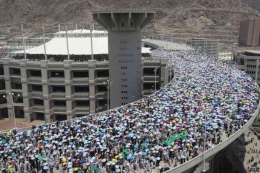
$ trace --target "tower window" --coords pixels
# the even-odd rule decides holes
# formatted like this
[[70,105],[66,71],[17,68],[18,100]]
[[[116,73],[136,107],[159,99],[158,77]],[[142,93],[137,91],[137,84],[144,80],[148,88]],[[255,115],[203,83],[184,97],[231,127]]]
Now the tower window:
[[121,27],[124,27],[124,22],[122,22],[121,25]]

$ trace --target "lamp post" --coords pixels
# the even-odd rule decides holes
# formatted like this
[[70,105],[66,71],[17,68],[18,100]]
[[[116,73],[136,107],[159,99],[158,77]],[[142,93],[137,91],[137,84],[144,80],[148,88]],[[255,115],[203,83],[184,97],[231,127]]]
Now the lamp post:
[[155,93],[156,91],[156,75],[159,67],[157,67],[154,69],[155,79]]
[[152,85],[151,88],[151,93],[153,93],[154,87],[154,85]]
[[68,35],[68,33],[67,24],[65,25],[66,33],[66,38],[67,52],[68,60],[70,60],[69,46]]
[[100,107],[95,110],[96,113],[100,111],[98,110],[102,110],[101,109]]
[[256,72],[255,81],[258,86],[258,81],[259,67],[259,60],[257,60],[256,67]]
[[24,58],[25,59],[27,59],[26,54],[25,40],[24,35],[23,24],[21,24],[22,40],[23,44]]
[[107,88],[107,110],[111,109],[110,108],[110,103],[109,105],[110,101],[110,88],[112,85],[112,81],[108,79],[105,83],[104,81],[103,83]]
[[135,100],[135,96],[132,96],[133,100],[134,102]]
[[46,47],[45,33],[45,28],[43,24],[42,28],[43,32],[43,38],[44,46],[44,50],[45,60],[47,60]]
[[170,79],[169,81],[171,81],[172,77],[172,66],[170,66],[168,67],[169,71],[169,75]]
[[206,172],[205,165],[205,151],[206,145],[205,147],[206,143],[206,128],[207,114],[205,115],[204,113],[205,116],[204,129],[203,144],[203,168],[202,172]]
[[94,60],[93,49],[93,36],[94,24],[91,23],[90,28],[91,44],[91,60]]
[[13,97],[16,97],[15,102],[20,96],[20,94],[17,94],[17,96],[14,95],[16,94],[12,93],[8,93],[7,96],[8,94],[11,98],[11,100],[8,99],[6,95],[3,95],[3,98],[10,102],[12,106],[12,108],[14,119],[14,123],[15,129],[17,129],[16,118],[15,116],[14,103]]

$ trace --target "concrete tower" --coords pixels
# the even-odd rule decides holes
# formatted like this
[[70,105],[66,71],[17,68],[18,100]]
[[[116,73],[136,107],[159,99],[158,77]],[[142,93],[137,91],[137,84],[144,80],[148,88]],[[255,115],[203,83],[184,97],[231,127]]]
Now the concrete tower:
[[110,109],[133,101],[137,99],[141,98],[142,79],[141,62],[141,29],[147,24],[154,18],[154,12],[146,11],[136,11],[132,10],[130,11],[124,11],[94,12],[93,17],[98,23],[105,27],[108,31],[109,69],[109,73],[110,79],[113,83],[110,89]]

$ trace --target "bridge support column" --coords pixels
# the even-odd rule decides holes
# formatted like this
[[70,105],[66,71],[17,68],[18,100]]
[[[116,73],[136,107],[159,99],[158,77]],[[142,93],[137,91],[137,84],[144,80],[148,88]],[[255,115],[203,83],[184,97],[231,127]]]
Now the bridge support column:
[[202,163],[196,167],[196,169],[192,172],[195,173],[209,173],[210,164],[207,162],[205,162],[205,171],[203,171],[203,163]]
[[154,12],[146,11],[133,11],[135,10],[127,11],[117,11],[113,11],[97,12],[93,13],[93,19],[97,21],[100,24],[108,30],[108,34],[109,66],[109,80],[113,82],[113,84],[110,88],[110,108],[112,108],[126,104],[132,102],[141,98],[142,96],[141,60],[142,56],[141,51],[141,40],[142,38],[141,29],[151,21],[154,17]]
[[210,173],[218,173],[219,171],[219,155],[221,154],[217,153],[217,154],[212,158],[211,163],[210,171],[211,169]]

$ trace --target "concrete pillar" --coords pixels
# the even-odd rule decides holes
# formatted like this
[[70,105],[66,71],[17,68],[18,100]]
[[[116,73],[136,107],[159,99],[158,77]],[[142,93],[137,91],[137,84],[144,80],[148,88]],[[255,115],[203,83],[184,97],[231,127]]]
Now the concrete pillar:
[[11,96],[7,94],[7,93],[11,93],[12,92],[11,89],[11,81],[10,74],[9,59],[3,59],[3,63],[4,75],[5,82],[6,92],[7,95],[6,95],[8,100],[7,101],[8,117],[9,119],[13,119],[14,117],[13,113],[12,104],[10,103],[11,97]]
[[[115,11],[107,12],[101,12],[93,13],[93,18],[108,30],[109,60],[109,78],[113,83],[112,87],[110,87],[110,109],[122,105],[122,103],[128,103],[132,101],[134,95],[136,100],[142,98],[142,91],[141,58],[141,29],[147,24],[154,18],[154,13],[149,11],[150,12],[142,11],[138,11],[130,10],[132,11],[120,12]],[[122,87],[122,85],[127,85],[127,87]]]
[[256,64],[255,77],[255,81],[258,85],[258,81],[259,69],[259,60],[256,60]]
[[[111,95],[110,104],[110,109],[122,105],[122,103],[128,103],[132,101],[132,96],[135,96],[136,100],[141,98],[141,77],[142,79],[141,72],[141,42],[137,40],[141,40],[141,31],[126,31],[124,32],[109,32],[108,36],[109,44],[109,71],[110,79],[113,83],[112,87],[110,87],[110,97]],[[127,85],[127,89],[120,86],[123,85]],[[123,92],[127,90],[127,93]],[[139,50],[136,48],[139,47]]]
[[[168,76],[169,72],[168,74],[169,69],[166,67],[167,63],[167,60],[163,60],[163,58],[160,63],[160,80],[159,78],[160,82],[160,88],[165,86],[166,84],[167,86],[168,81],[169,76],[168,78]],[[166,75],[167,73],[167,77]]]
[[[143,73],[145,65],[144,67],[145,62],[144,64],[145,59],[143,58],[142,57],[141,66],[141,88],[142,94],[141,92],[142,96],[141,97],[145,96],[144,95],[144,91],[143,93],[144,89],[143,90],[144,86],[143,88],[144,84],[144,77]],[[138,98],[134,97],[134,99],[135,100],[131,101],[132,102],[136,100],[138,100]]]
[[24,114],[25,122],[31,122],[32,118],[31,116],[33,111],[32,111],[30,103],[30,96],[28,88],[27,71],[27,61],[26,59],[22,59],[21,61],[20,59],[20,66],[21,76],[22,92],[23,92],[22,94],[23,100]]
[[218,173],[219,171],[219,158],[220,154],[218,153],[214,156],[213,160],[213,164],[211,165],[212,167],[211,171],[212,170],[214,171],[211,173]]
[[72,87],[71,89],[72,84],[71,69],[71,63],[74,61],[70,60],[65,60],[64,63],[64,71],[65,83],[66,103],[67,119],[70,119],[75,118],[76,114],[75,116],[75,108],[73,108],[72,103],[73,105],[74,97],[72,91]]
[[96,93],[95,89],[96,83],[95,79],[96,77],[95,78],[96,65],[96,61],[94,60],[90,60],[88,61],[89,77],[89,91],[90,107],[90,114],[91,114],[95,113],[96,107],[97,109],[96,104]]
[[[195,173],[205,173],[205,172],[203,172],[204,167],[203,169],[203,163],[202,163],[198,165],[197,165],[194,171],[192,172]],[[207,173],[208,173],[209,169],[209,165],[210,166],[208,162],[205,162],[205,168],[206,173]]]
[[164,86],[171,81],[169,80],[170,74],[170,69],[166,67],[165,68],[165,73],[164,77],[165,81],[164,82]]
[[214,157],[210,160],[209,165],[209,173],[214,173],[214,163],[215,157]]
[[42,82],[42,86],[43,98],[42,98],[44,102],[44,107],[45,121],[49,123],[50,122],[52,122],[53,114],[53,110],[51,110],[50,105],[50,100],[52,99],[50,93],[49,88],[49,84],[48,67],[48,60],[42,60],[41,63],[41,68]]

